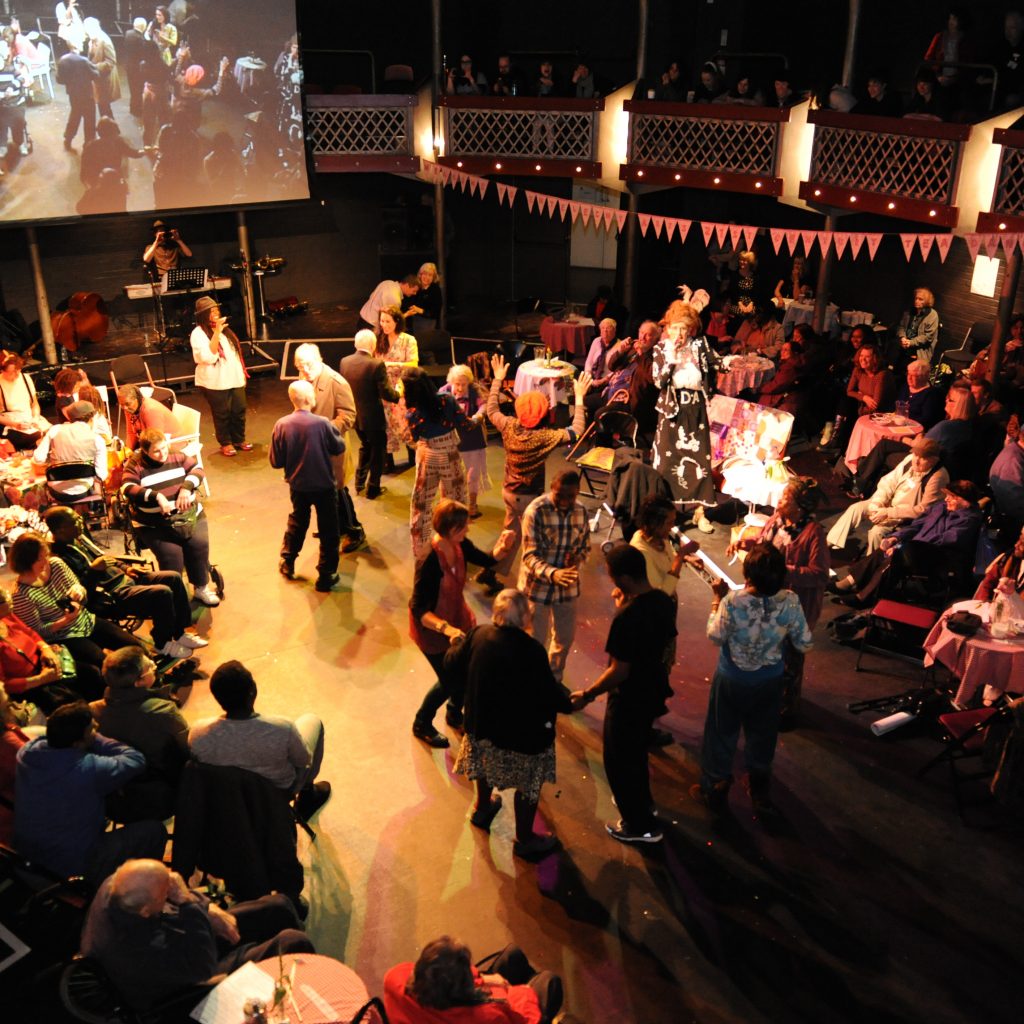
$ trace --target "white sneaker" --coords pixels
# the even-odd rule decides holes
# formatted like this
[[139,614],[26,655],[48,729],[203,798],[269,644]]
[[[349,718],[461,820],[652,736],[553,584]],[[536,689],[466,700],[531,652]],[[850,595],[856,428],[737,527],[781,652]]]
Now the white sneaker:
[[209,641],[195,633],[190,633],[186,632],[177,638],[177,643],[192,650],[208,646]]
[[191,656],[192,649],[174,640],[168,640],[162,647],[157,650],[157,654],[177,659],[183,659]]
[[214,588],[210,584],[201,588],[198,587],[194,588],[194,599],[202,604],[210,607],[219,605],[221,601]]

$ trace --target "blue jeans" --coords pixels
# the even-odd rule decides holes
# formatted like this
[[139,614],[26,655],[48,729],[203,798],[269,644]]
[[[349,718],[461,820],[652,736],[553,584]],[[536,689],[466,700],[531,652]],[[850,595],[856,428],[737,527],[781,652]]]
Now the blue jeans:
[[731,780],[733,763],[741,727],[745,736],[744,755],[746,767],[753,779],[765,780],[769,777],[777,740],[783,690],[783,674],[755,681],[727,675],[718,669],[712,680],[701,753],[701,787],[708,791],[716,782]]

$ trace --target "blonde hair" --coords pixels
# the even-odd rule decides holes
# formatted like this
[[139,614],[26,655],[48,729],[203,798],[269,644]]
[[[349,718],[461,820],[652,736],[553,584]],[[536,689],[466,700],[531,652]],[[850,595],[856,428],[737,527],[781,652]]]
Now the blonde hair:
[[617,322],[614,318],[606,317],[601,319],[598,325],[599,329],[606,324],[611,324],[617,331],[618,327]]
[[473,372],[469,366],[462,364],[456,364],[452,366],[447,375],[446,381],[450,384],[458,380],[462,380],[471,385],[475,380]]
[[701,323],[700,316],[694,307],[690,304],[678,299],[673,301],[667,309],[661,321],[663,325],[679,322],[686,324],[688,334],[692,337],[700,333]]
[[974,418],[977,412],[977,405],[973,395],[968,387],[954,387],[950,388],[947,399],[951,404],[949,419],[954,420],[968,420]]
[[742,263],[748,263],[751,265],[751,269],[756,269],[757,265],[757,259],[755,253],[750,250],[739,252],[738,260]]
[[433,279],[433,283],[440,285],[441,281],[436,265],[432,262],[426,262],[420,266],[418,273],[424,272],[425,270],[431,272]]

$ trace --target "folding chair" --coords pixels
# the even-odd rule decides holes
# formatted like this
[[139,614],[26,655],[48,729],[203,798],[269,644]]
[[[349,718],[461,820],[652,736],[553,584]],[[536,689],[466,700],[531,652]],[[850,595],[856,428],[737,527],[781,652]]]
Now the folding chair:
[[607,480],[611,472],[616,449],[627,447],[635,448],[638,426],[636,419],[627,412],[609,408],[600,409],[590,425],[584,432],[567,456],[567,461],[578,468],[581,476],[581,492],[584,496],[598,498],[604,493],[604,487],[599,495],[595,489],[592,474],[607,487]]
[[[46,469],[47,492],[54,501],[78,511],[88,525],[97,524],[105,528],[109,522],[107,511],[107,502],[101,481],[97,477],[95,464],[87,461],[69,461],[48,465]],[[59,483],[83,485],[84,491],[78,494],[50,485]]]
[[[856,671],[867,671],[861,667],[864,653],[868,651],[891,656],[923,667],[923,642],[940,616],[940,611],[886,599],[877,602],[868,614],[868,625],[863,635],[855,667]],[[889,639],[893,643],[887,646],[878,642],[884,639]]]
[[201,412],[178,403],[173,407],[172,411],[179,427],[178,434],[168,439],[171,451],[179,451],[196,458],[200,467],[204,469],[203,487],[208,498],[211,494],[208,479],[205,474],[202,457],[203,446],[200,439],[200,428]]

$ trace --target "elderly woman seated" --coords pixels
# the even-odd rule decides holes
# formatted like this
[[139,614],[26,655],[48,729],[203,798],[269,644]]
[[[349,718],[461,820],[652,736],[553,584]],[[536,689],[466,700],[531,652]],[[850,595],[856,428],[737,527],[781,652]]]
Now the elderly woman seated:
[[934,504],[910,523],[884,539],[877,550],[849,567],[845,576],[837,579],[832,588],[837,593],[850,595],[849,603],[864,607],[876,597],[892,594],[910,576],[925,577],[928,596],[946,596],[950,574],[956,578],[956,587],[961,585],[971,567],[982,521],[982,514],[978,505],[980,494],[977,487],[967,479],[950,482],[943,492],[943,500]]
[[796,340],[784,342],[780,350],[778,369],[774,377],[765,383],[753,399],[759,404],[791,413],[795,417],[802,411],[808,396],[805,379],[807,370],[802,345]]
[[949,481],[948,471],[939,465],[940,447],[935,440],[919,437],[912,443],[910,452],[893,470],[882,477],[877,488],[869,499],[855,502],[844,511],[829,531],[827,539],[831,548],[844,549],[851,534],[860,529],[865,522],[871,523],[867,538],[867,552],[871,553],[879,548],[882,540],[907,523],[921,515],[938,500]]
[[172,412],[162,403],[150,397],[145,397],[138,386],[129,384],[120,386],[117,391],[117,401],[126,418],[126,433],[125,440],[128,448],[134,450],[137,446],[140,434],[147,429],[154,429],[165,435],[174,436],[179,433],[179,426]]
[[[996,557],[989,565],[978,587],[973,596],[975,600],[986,602],[991,601],[998,588],[1019,594],[1024,592],[1024,529],[1022,529],[1012,548]],[[1000,586],[1003,579],[1009,582]]]

